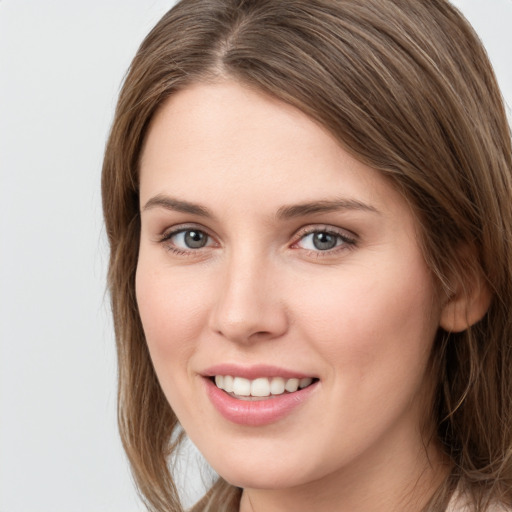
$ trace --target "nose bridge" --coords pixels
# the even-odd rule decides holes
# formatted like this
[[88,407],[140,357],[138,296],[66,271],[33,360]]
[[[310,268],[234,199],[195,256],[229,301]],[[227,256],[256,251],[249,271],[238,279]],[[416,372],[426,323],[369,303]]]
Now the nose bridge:
[[212,312],[211,326],[214,331],[233,341],[242,342],[263,338],[270,339],[281,335],[287,330],[287,317],[283,297],[280,297],[278,283],[276,279],[277,270],[271,259],[260,252],[252,250],[247,246],[238,250],[234,250],[227,256],[221,271],[220,282],[216,302]]

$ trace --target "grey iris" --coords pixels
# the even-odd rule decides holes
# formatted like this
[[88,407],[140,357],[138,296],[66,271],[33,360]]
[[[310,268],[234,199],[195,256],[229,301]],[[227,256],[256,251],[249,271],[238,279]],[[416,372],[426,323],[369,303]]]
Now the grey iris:
[[331,234],[323,232],[313,234],[313,244],[316,249],[321,250],[327,250],[331,249],[335,247],[337,243],[337,237]]
[[205,246],[207,242],[207,236],[202,231],[196,231],[190,230],[185,232],[184,240],[186,245],[190,248],[195,249],[201,248]]

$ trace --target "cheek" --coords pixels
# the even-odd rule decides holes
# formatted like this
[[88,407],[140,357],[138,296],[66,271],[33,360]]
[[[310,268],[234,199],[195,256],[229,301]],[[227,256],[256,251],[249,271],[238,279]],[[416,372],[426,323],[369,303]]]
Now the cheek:
[[198,280],[169,268],[165,265],[148,262],[141,258],[137,269],[136,280],[136,297],[147,344],[152,362],[163,392],[177,417],[182,421],[198,416],[194,397],[195,387],[190,385],[195,381],[190,365],[207,321],[203,306],[208,299],[205,295],[206,287],[204,281]]
[[142,259],[138,265],[136,277],[136,294],[139,311],[151,356],[157,373],[164,367],[169,367],[185,369],[183,365],[193,352],[205,323],[204,312],[201,306],[206,301],[204,284],[173,271],[167,270],[161,266],[148,264]]
[[419,371],[420,377],[427,361],[438,324],[438,314],[435,310],[433,286],[427,270],[422,263],[410,267],[408,274],[416,277],[411,279],[391,267],[382,269],[379,274],[362,268],[352,269],[338,280],[333,279],[328,282],[309,283],[308,292],[295,307],[300,308],[303,328],[316,348],[330,364],[334,374],[341,370],[355,378],[366,380],[388,377],[392,378],[398,369],[401,375]]
[[[429,358],[437,326],[436,315],[433,309],[433,288],[427,271],[419,265],[414,280],[404,278],[399,274],[389,271],[377,276],[362,272],[350,272],[337,282],[311,284],[308,294],[303,297],[301,313],[303,334],[325,368],[323,386],[329,398],[324,415],[330,441],[325,451],[324,465],[336,465],[338,456],[342,453],[349,457],[375,442],[400,419],[406,418],[402,433],[409,436],[415,425],[422,424],[430,395],[430,382],[427,371]],[[337,435],[342,430],[345,436]]]

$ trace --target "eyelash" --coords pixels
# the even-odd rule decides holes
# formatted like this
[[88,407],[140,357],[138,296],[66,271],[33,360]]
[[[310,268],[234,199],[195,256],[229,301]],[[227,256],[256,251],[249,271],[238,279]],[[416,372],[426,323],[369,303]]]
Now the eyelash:
[[[296,249],[299,243],[311,235],[318,234],[325,234],[336,238],[336,244],[333,248],[324,250],[318,249],[304,249],[308,254],[317,258],[331,256],[341,251],[351,250],[357,246],[357,237],[347,235],[346,232],[341,232],[331,227],[326,226],[324,227],[307,228],[298,232],[295,237],[296,241],[291,244],[291,248]],[[186,256],[197,252],[201,249],[211,247],[207,245],[197,248],[183,249],[171,243],[171,239],[180,234],[188,232],[196,232],[206,236],[208,240],[213,240],[206,230],[198,228],[194,226],[180,226],[172,230],[163,234],[159,241],[166,249],[174,254],[181,256]]]
[[186,249],[181,248],[171,243],[171,239],[176,236],[182,233],[193,232],[200,233],[204,235],[209,239],[214,239],[203,229],[197,228],[194,226],[180,226],[172,230],[163,234],[159,241],[166,249],[174,254],[186,256],[199,251],[199,250],[209,246],[206,246],[196,249],[192,248]]
[[308,252],[308,254],[318,258],[332,256],[340,252],[354,249],[357,245],[357,237],[354,235],[350,236],[346,231],[341,232],[341,231],[329,226],[307,228],[297,233],[297,241],[292,244],[292,248],[295,248],[301,241],[305,240],[307,236],[318,234],[324,234],[332,236],[336,238],[336,244],[333,248],[324,250],[316,249],[303,249]]

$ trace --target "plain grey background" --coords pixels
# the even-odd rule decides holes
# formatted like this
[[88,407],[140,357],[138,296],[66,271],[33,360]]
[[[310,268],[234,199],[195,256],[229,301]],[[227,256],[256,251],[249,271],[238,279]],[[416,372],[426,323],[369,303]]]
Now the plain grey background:
[[[64,0],[0,0],[0,512],[134,512],[143,510],[135,492],[117,434],[114,343],[104,282],[108,252],[102,225],[99,188],[102,154],[121,80],[143,37],[174,2],[159,0],[91,0],[87,2]],[[453,2],[460,7],[476,28],[488,50],[508,105],[512,105],[512,0],[458,0]],[[183,474],[190,499],[201,485],[196,474]]]

